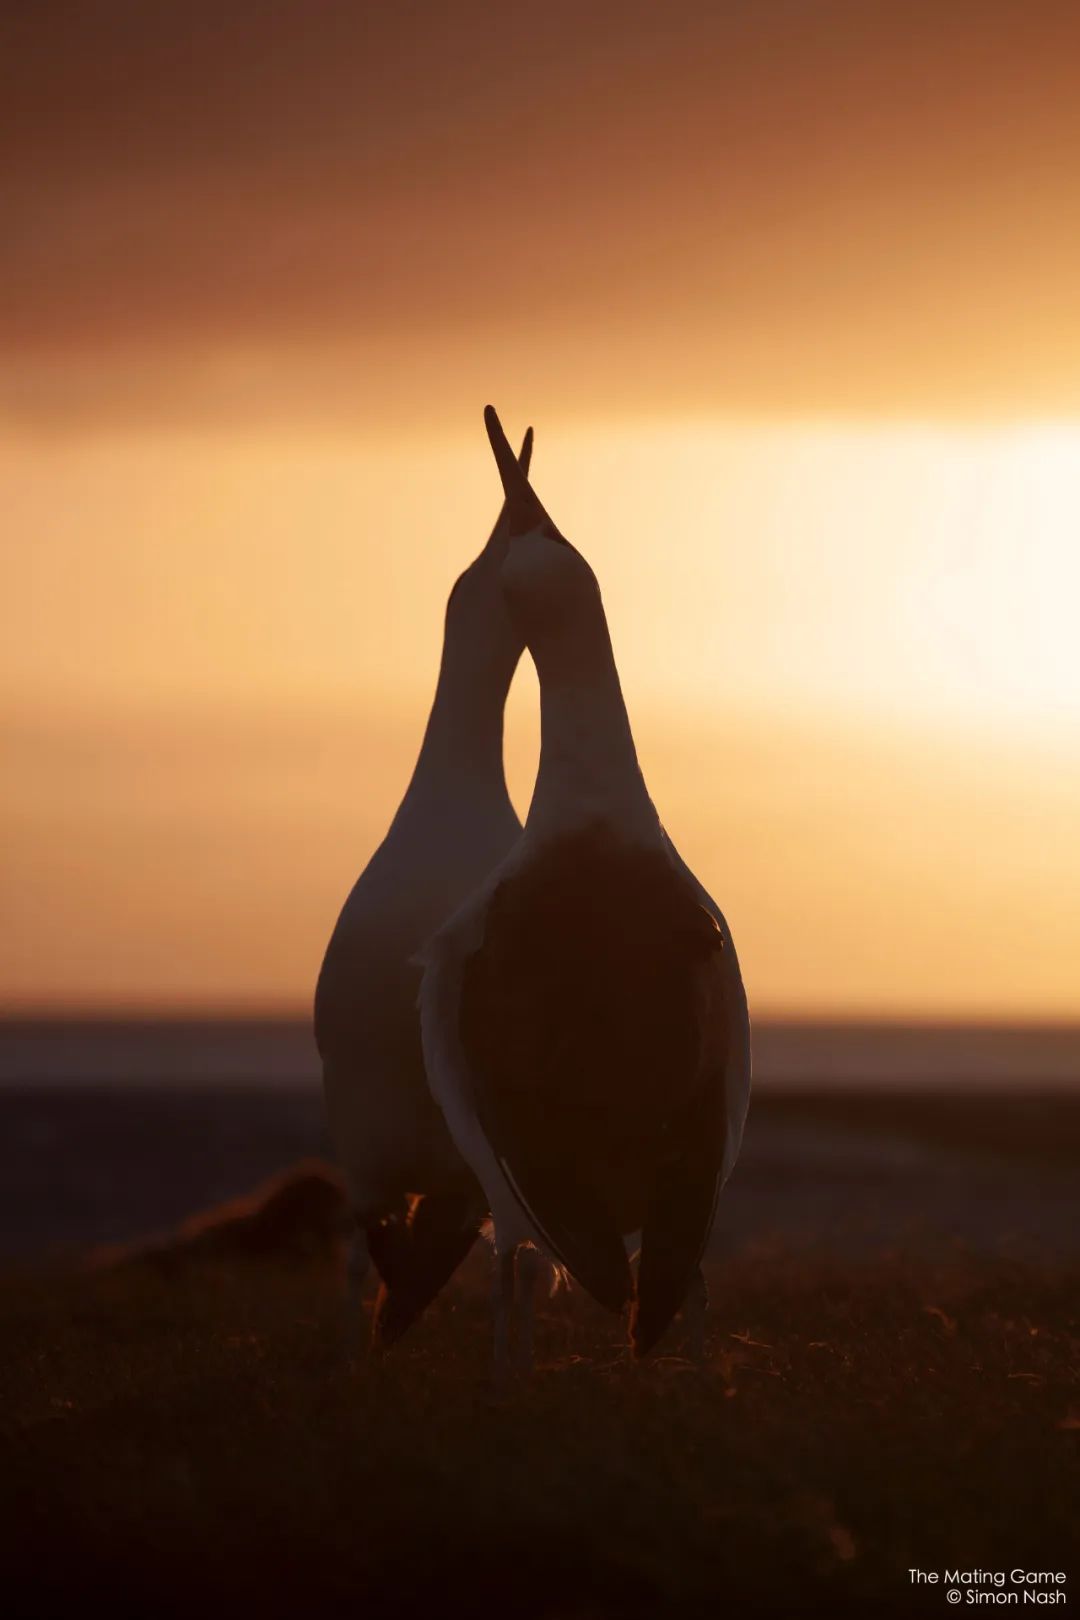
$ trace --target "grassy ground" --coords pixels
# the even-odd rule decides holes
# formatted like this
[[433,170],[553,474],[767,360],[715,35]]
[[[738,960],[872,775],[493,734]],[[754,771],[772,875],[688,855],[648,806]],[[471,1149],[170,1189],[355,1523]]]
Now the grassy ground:
[[1068,1569],[1079,1483],[1078,1276],[944,1250],[939,1264],[886,1255],[864,1265],[751,1252],[713,1272],[709,1355],[702,1371],[681,1359],[680,1326],[649,1365],[629,1367],[620,1355],[618,1325],[576,1294],[542,1308],[538,1371],[530,1384],[497,1398],[486,1386],[486,1269],[480,1254],[382,1367],[341,1364],[338,1272],[333,1261],[202,1260],[169,1277],[142,1265],[91,1273],[9,1279],[3,1286],[3,1579],[12,1614],[49,1614],[58,1602],[106,1600],[110,1613],[458,1615],[586,1620],[604,1616],[943,1613],[944,1592],[910,1587],[908,1568]]

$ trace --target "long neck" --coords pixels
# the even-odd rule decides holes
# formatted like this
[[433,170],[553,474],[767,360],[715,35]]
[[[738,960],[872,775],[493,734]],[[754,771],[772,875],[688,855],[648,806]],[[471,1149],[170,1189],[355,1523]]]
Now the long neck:
[[520,654],[507,640],[494,647],[472,637],[449,636],[445,637],[436,693],[406,799],[430,792],[445,795],[452,788],[466,789],[470,796],[507,796],[503,763],[504,710],[507,694]]
[[537,638],[531,646],[541,685],[541,747],[539,769],[529,816],[529,828],[543,832],[594,819],[606,819],[630,834],[652,835],[659,826],[641,772],[604,614],[597,600],[595,618],[591,612],[586,623],[562,625],[560,634],[547,642]]

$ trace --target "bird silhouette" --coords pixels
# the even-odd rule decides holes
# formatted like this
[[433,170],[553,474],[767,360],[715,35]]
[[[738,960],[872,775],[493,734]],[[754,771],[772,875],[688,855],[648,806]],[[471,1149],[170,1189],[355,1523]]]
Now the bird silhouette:
[[[746,999],[731,933],[720,910],[683,863],[661,824],[641,774],[596,577],[545,512],[489,406],[485,420],[503,483],[509,535],[499,573],[508,615],[535,659],[541,694],[541,757],[523,837],[422,951],[421,1023],[428,1078],[459,1149],[483,1186],[495,1225],[495,1371],[506,1370],[517,1251],[525,1261],[516,1350],[523,1366],[532,1359],[531,1254],[544,1251],[613,1312],[631,1306],[630,1335],[638,1356],[652,1348],[689,1295],[703,1312],[702,1254],[711,1230],[718,1193],[738,1155],[750,1090],[750,1032]],[[626,1244],[641,1233],[636,1281]]]
[[[468,1252],[487,1213],[485,1198],[468,1165],[462,1160],[425,1080],[417,1010],[419,971],[412,960],[419,945],[509,852],[522,831],[507,792],[502,762],[503,716],[506,695],[523,648],[523,637],[505,610],[499,576],[510,528],[505,506],[484,548],[455,583],[448,599],[437,688],[414,772],[388,831],[346,900],[326,950],[315,995],[315,1034],[322,1062],[325,1103],[332,1143],[344,1173],[352,1221],[348,1271],[352,1330],[359,1328],[361,1291],[372,1260],[382,1281],[373,1322],[374,1343],[388,1346],[416,1319]],[[527,471],[533,445],[530,428],[521,449],[521,470]]]

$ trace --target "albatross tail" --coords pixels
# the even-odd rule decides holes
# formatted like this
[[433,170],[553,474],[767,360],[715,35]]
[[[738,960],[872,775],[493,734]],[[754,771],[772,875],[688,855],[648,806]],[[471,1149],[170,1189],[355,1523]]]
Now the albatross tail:
[[379,1223],[374,1242],[369,1230],[369,1246],[382,1280],[376,1303],[371,1340],[376,1347],[387,1349],[401,1338],[439,1293],[472,1248],[486,1217],[481,1194],[475,1186],[466,1185],[422,1196],[414,1202],[406,1225],[391,1236],[384,1223]]

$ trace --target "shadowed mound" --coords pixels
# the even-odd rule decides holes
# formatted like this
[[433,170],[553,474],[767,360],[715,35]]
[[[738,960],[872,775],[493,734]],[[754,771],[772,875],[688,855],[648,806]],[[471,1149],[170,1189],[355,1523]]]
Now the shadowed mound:
[[329,1256],[339,1246],[347,1217],[347,1206],[341,1180],[330,1167],[315,1160],[303,1162],[261,1184],[251,1193],[195,1214],[165,1239],[129,1247],[98,1250],[92,1258],[95,1264],[141,1264],[168,1273],[197,1262],[227,1259],[306,1259]]
[[[249,1194],[197,1213],[164,1239],[120,1248],[103,1248],[94,1252],[90,1262],[97,1266],[145,1266],[170,1277],[202,1263],[242,1260],[302,1262],[336,1256],[349,1225],[348,1207],[340,1178],[327,1164],[306,1160],[261,1184]],[[373,1335],[384,1349],[400,1338],[434,1299],[470,1251],[486,1217],[482,1193],[474,1182],[413,1200],[409,1208],[366,1226],[369,1251],[382,1283],[376,1303]]]
[[681,1304],[711,1226],[724,1148],[723,1067],[727,1033],[717,925],[663,852],[628,845],[603,823],[555,841],[494,892],[482,945],[465,966],[459,1031],[475,1084],[480,1121],[518,1199],[570,1274],[614,1312],[623,1309],[635,1292],[622,1238],[641,1229],[642,1254],[634,1322],[634,1346],[640,1355],[652,1347]]

